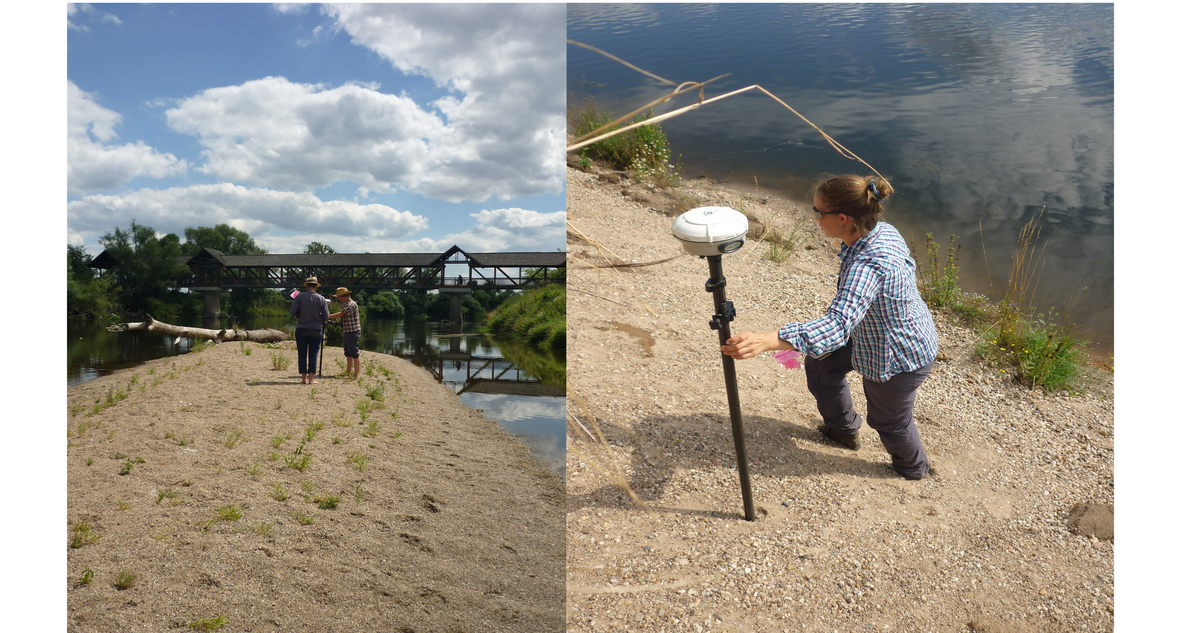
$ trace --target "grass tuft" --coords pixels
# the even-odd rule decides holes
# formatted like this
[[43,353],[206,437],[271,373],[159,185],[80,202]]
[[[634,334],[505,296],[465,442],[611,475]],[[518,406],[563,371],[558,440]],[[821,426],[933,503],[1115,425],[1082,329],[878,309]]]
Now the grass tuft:
[[113,582],[115,588],[122,591],[130,588],[134,586],[138,580],[138,576],[135,572],[128,570],[122,570],[115,575]]
[[213,631],[222,628],[227,622],[223,615],[219,614],[214,618],[202,619],[194,621],[189,624],[189,628],[207,631]]
[[87,519],[79,519],[72,528],[73,535],[70,543],[70,547],[76,549],[80,548],[87,544],[99,539],[101,535],[92,533],[90,523]]

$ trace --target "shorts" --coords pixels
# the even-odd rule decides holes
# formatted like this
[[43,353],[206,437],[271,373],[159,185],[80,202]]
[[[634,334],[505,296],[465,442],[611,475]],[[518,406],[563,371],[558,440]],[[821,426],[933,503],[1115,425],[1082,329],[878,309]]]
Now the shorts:
[[359,358],[359,351],[358,347],[361,335],[361,331],[357,331],[353,332],[343,332],[344,344],[344,355],[349,358]]

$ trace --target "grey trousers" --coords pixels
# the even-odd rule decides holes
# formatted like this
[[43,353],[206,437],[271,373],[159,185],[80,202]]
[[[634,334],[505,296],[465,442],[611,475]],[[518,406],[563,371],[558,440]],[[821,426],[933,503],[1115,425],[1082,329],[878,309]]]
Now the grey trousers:
[[[867,424],[878,433],[883,446],[891,456],[896,472],[907,479],[920,479],[928,475],[929,465],[912,414],[916,392],[933,367],[932,363],[917,370],[898,374],[883,383],[863,379],[863,387],[867,402]],[[819,360],[805,357],[805,366],[808,388],[816,400],[818,409],[827,428],[836,433],[856,435],[861,427],[862,419],[853,409],[849,387],[845,377],[852,369],[851,362],[852,342]]]

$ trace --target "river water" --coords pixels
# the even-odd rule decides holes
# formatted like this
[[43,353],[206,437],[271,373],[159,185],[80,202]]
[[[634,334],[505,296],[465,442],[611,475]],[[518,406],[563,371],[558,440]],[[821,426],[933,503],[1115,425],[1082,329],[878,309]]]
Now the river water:
[[[924,251],[926,232],[944,247],[952,234],[962,246],[962,286],[969,291],[1002,296],[1019,230],[1043,209],[1039,248],[1043,268],[1034,299],[1040,309],[1066,310],[1098,351],[1111,351],[1113,326],[1113,6],[1109,4],[674,4],[620,5],[572,4],[568,10],[568,39],[595,46],[672,82],[703,81],[732,72],[704,89],[707,98],[756,83],[773,93],[887,177],[897,190],[884,217]],[[684,174],[772,189],[804,202],[820,173],[871,173],[865,166],[839,156],[812,128],[765,95],[753,91],[717,102],[662,123],[673,150],[681,156]],[[669,92],[671,88],[589,50],[568,45],[568,89],[572,104],[591,97],[604,110],[623,115]],[[680,98],[654,110],[657,115],[696,100]]]
[[[418,321],[404,321],[371,317],[366,319],[360,349],[402,357],[427,370],[471,408],[479,410],[528,444],[536,457],[565,477],[565,358],[555,358],[535,350],[510,345],[479,332],[477,323],[464,323],[460,334],[452,331],[448,324]],[[188,338],[175,343],[173,337],[145,332],[109,333],[101,323],[68,320],[68,387],[144,362],[189,351],[192,343]],[[268,328],[283,329],[295,322],[287,317],[259,317],[238,325],[247,329]],[[327,376],[336,371],[335,359],[341,358],[340,346],[329,346],[324,355],[331,361],[324,369]],[[230,324],[203,324],[198,321],[173,324],[220,329]],[[543,375],[552,377],[542,381],[532,373],[535,364]]]

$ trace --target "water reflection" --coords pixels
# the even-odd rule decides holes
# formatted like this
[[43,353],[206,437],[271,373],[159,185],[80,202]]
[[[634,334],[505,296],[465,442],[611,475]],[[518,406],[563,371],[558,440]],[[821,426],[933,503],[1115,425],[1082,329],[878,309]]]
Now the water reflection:
[[[1047,249],[1037,303],[1062,309],[1076,297],[1074,317],[1104,347],[1111,345],[1113,302],[1113,8],[1102,4],[852,4],[726,5],[661,4],[633,7],[581,4],[569,6],[568,37],[598,47],[673,81],[702,81],[728,72],[733,75],[705,88],[708,97],[757,83],[786,101],[893,181],[897,190],[887,218],[907,236],[921,238],[930,231],[943,246],[953,233],[962,245],[964,286],[979,293],[1002,288],[1021,224],[1046,207],[1041,238]],[[777,190],[798,199],[807,198],[819,173],[867,170],[837,155],[811,128],[764,95],[749,93],[714,103],[662,124],[687,174]],[[568,46],[568,87],[574,101],[591,96],[605,109],[622,114],[665,94],[670,89],[590,51]],[[657,113],[685,105],[673,101]]]

